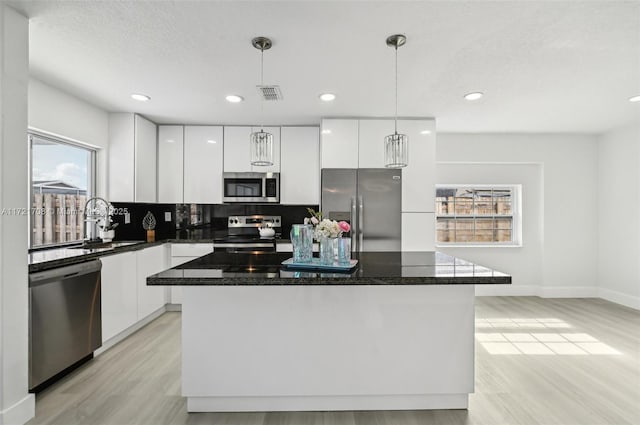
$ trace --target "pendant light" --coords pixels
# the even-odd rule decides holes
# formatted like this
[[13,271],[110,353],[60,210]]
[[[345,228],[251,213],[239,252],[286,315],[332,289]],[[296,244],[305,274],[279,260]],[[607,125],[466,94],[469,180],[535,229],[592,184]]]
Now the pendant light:
[[[264,131],[262,123],[260,126],[260,131],[251,133],[250,138],[251,165],[258,166],[269,166],[273,165],[273,135]],[[253,46],[261,51],[260,87],[263,87],[263,62],[264,50],[267,50],[271,48],[272,44],[271,39],[264,37],[257,37],[252,40]],[[263,96],[261,96],[261,121],[263,118],[263,105],[264,101]]]
[[395,49],[395,116],[394,133],[385,137],[384,147],[385,155],[385,167],[390,168],[402,168],[407,166],[408,162],[408,137],[404,134],[399,134],[397,130],[398,108],[398,73],[397,71],[398,67],[397,52],[399,47],[403,46],[406,42],[406,38],[403,34],[390,35],[386,40],[386,44]]

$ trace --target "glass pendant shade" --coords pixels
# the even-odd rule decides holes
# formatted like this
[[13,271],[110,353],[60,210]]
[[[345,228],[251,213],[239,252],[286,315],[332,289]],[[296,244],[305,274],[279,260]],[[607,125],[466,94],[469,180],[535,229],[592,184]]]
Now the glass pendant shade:
[[262,129],[258,132],[253,132],[250,137],[251,153],[251,164],[255,166],[269,166],[273,165],[273,135],[269,133],[265,132]]
[[384,144],[385,154],[385,168],[399,168],[406,167],[408,163],[408,137],[404,134],[400,134],[396,133],[386,136]]

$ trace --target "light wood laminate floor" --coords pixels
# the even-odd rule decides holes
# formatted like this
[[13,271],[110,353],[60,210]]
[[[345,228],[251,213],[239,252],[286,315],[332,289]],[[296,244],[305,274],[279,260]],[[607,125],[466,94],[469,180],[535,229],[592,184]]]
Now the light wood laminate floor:
[[349,412],[224,413],[187,413],[185,400],[180,396],[180,313],[167,313],[37,396],[36,417],[28,424],[86,425],[175,424],[274,425],[405,425],[518,424],[571,425],[640,424],[640,312],[598,299],[543,299],[536,297],[478,297],[476,311],[476,393],[470,396],[469,410]]

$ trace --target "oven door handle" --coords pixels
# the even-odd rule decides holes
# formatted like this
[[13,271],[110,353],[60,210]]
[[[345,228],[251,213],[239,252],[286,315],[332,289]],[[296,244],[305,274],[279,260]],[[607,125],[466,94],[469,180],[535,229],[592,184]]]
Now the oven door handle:
[[214,248],[269,248],[274,247],[275,243],[248,243],[250,244],[244,243],[227,243],[222,242],[222,243],[213,243]]

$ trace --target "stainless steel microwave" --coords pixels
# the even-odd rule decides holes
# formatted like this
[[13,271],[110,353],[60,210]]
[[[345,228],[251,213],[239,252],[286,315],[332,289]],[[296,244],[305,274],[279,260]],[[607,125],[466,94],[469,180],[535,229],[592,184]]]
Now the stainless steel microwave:
[[225,172],[223,175],[223,202],[232,203],[236,203],[240,202],[247,203],[280,203],[280,173],[235,172]]

